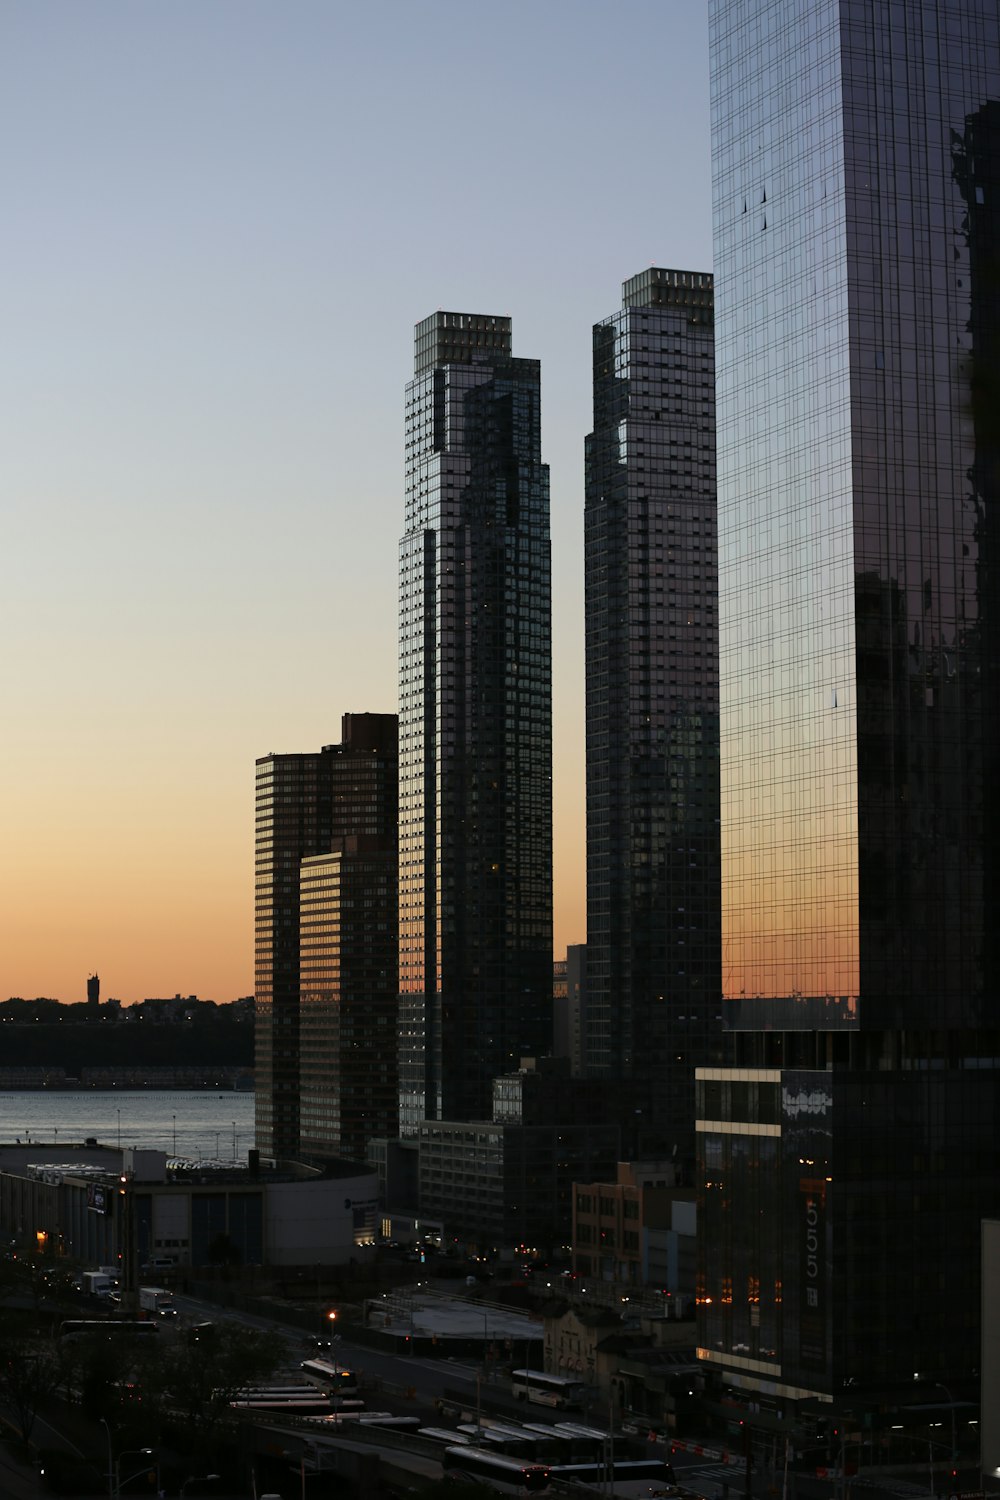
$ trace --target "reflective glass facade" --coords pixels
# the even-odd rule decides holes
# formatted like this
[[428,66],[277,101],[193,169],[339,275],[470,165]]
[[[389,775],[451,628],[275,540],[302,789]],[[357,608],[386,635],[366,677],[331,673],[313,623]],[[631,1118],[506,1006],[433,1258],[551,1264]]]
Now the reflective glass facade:
[[972,374],[995,340],[997,294],[979,238],[989,238],[997,169],[988,122],[997,109],[996,9],[988,0],[927,1],[909,8],[831,3],[716,4],[713,11],[723,737],[724,991],[732,1008],[775,1024],[885,1025],[938,1025],[943,1005],[953,1026],[983,1022],[985,889],[993,868],[983,837],[985,758],[994,755],[994,706],[984,629],[991,628],[988,520],[992,434],[976,422]]
[[395,838],[367,835],[339,840],[335,851],[303,860],[300,866],[300,1153],[309,1157],[366,1160],[368,1140],[397,1134],[398,1104],[396,1057],[397,970],[397,859]]
[[997,585],[992,560],[996,488],[1000,47],[995,0],[712,0],[711,15],[718,395],[724,1010],[739,1068],[698,1084],[704,1191],[700,1338],[703,1358],[740,1386],[785,1397],[810,1391],[848,1406],[864,1388],[911,1383],[915,1368],[958,1383],[977,1365],[978,1219],[995,1205],[997,1176],[996,1025]]
[[516,1067],[520,1057],[550,1051],[552,1002],[550,558],[547,467],[541,463],[539,364],[510,356],[510,320],[486,315],[439,312],[416,326],[415,376],[406,393],[406,512],[400,551],[400,1129],[413,1136],[422,1119],[488,1119],[493,1076]]
[[299,1130],[299,973],[298,944],[299,863],[303,855],[317,853],[328,836],[330,812],[320,753],[268,755],[256,762],[255,891],[255,1137],[257,1149],[269,1157],[289,1157],[297,1154]]
[[713,279],[709,274],[652,268],[624,284],[622,310],[594,327],[594,430],[586,442],[587,952],[585,1072],[628,1082],[632,1153],[673,1151],[689,1162],[693,1154],[693,1068],[716,1055],[719,1032],[719,898],[717,600]]
[[[264,1155],[281,1158],[294,1157],[301,1149],[302,1048],[300,1026],[300,861],[331,851],[340,840],[354,836],[383,838],[391,849],[395,844],[398,786],[396,715],[345,714],[342,721],[342,742],[312,753],[267,755],[256,762],[255,923],[256,927],[255,986],[256,1146]],[[395,928],[394,891],[390,881],[390,906],[375,916],[380,929]],[[316,1132],[311,1124],[308,1131],[316,1149]]]

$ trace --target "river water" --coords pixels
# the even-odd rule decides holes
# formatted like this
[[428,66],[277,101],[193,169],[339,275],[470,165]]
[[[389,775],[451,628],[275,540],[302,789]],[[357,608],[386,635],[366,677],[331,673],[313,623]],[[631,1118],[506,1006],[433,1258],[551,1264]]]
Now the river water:
[[0,1093],[0,1142],[79,1143],[94,1136],[102,1145],[151,1148],[186,1157],[246,1160],[247,1151],[254,1143],[254,1093],[223,1090],[180,1091],[31,1091]]

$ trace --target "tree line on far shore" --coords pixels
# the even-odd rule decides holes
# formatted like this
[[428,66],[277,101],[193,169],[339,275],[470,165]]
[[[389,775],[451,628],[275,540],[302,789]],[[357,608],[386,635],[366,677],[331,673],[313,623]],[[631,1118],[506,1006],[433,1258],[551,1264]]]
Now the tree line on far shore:
[[87,1006],[62,1006],[56,1001],[7,1001],[0,1004],[0,1034],[5,1068],[32,1067],[62,1068],[74,1076],[84,1067],[189,1066],[252,1067],[254,1026],[251,1009],[242,1005],[217,1006],[207,1001],[185,1011],[184,1019],[155,1021],[148,1015],[125,1020],[120,1012],[102,1009],[97,1017],[86,1018]]

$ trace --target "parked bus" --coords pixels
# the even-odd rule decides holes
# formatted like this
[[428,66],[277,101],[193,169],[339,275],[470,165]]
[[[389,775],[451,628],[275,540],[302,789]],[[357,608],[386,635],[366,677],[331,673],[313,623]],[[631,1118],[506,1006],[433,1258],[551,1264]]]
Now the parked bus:
[[532,1435],[493,1425],[478,1427],[474,1423],[465,1424],[458,1424],[457,1431],[480,1446],[487,1445],[493,1450],[530,1458],[534,1457],[536,1441]]
[[494,1452],[481,1450],[471,1446],[446,1447],[442,1460],[445,1471],[461,1473],[473,1479],[480,1479],[502,1493],[526,1495],[542,1492],[548,1488],[550,1480],[550,1469],[544,1464],[528,1462]]
[[72,1340],[88,1337],[97,1337],[115,1340],[134,1338],[145,1339],[159,1337],[159,1328],[156,1323],[148,1321],[109,1320],[64,1320],[59,1326],[59,1339]]
[[579,1380],[533,1370],[519,1369],[512,1371],[511,1382],[512,1393],[519,1399],[564,1409],[574,1409],[582,1406],[588,1388]]
[[349,1431],[353,1427],[378,1428],[389,1428],[397,1430],[415,1432],[420,1429],[421,1419],[415,1416],[399,1416],[388,1412],[356,1411],[345,1410],[336,1412],[329,1415],[310,1418],[308,1420]]
[[573,1481],[597,1488],[607,1485],[609,1478],[612,1483],[611,1494],[616,1497],[638,1496],[647,1497],[674,1497],[678,1494],[673,1467],[666,1461],[656,1458],[615,1459],[613,1464],[605,1461],[550,1465],[553,1480]]
[[324,1416],[343,1411],[362,1411],[365,1404],[359,1400],[334,1401],[317,1393],[310,1398],[274,1395],[249,1398],[238,1398],[230,1402],[230,1408],[238,1412],[264,1412],[274,1414],[309,1416]]
[[308,1379],[331,1395],[356,1395],[358,1391],[357,1372],[349,1370],[320,1359],[312,1359],[301,1362],[300,1370]]
[[301,1399],[314,1399],[316,1395],[315,1386],[299,1383],[292,1385],[268,1385],[245,1387],[236,1393],[236,1399],[260,1400],[272,1397],[297,1397]]

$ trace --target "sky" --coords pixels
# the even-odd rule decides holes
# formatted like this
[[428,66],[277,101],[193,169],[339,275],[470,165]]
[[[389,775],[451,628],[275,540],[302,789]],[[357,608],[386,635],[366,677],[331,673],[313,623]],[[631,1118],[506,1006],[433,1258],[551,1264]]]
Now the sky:
[[255,757],[338,742],[342,713],[396,711],[397,547],[403,524],[403,391],[412,373],[413,325],[438,308],[512,315],[514,354],[542,360],[543,457],[552,469],[555,951],[585,940],[583,439],[591,424],[590,326],[619,307],[621,282],[649,265],[711,270],[707,23],[699,0],[422,0],[170,1],[5,0],[0,7],[0,182],[5,224],[0,301],[0,676],[5,723],[0,738],[0,994],[83,1000],[88,972],[100,972],[103,999],[189,994],[225,1001],[253,992],[253,774]]

